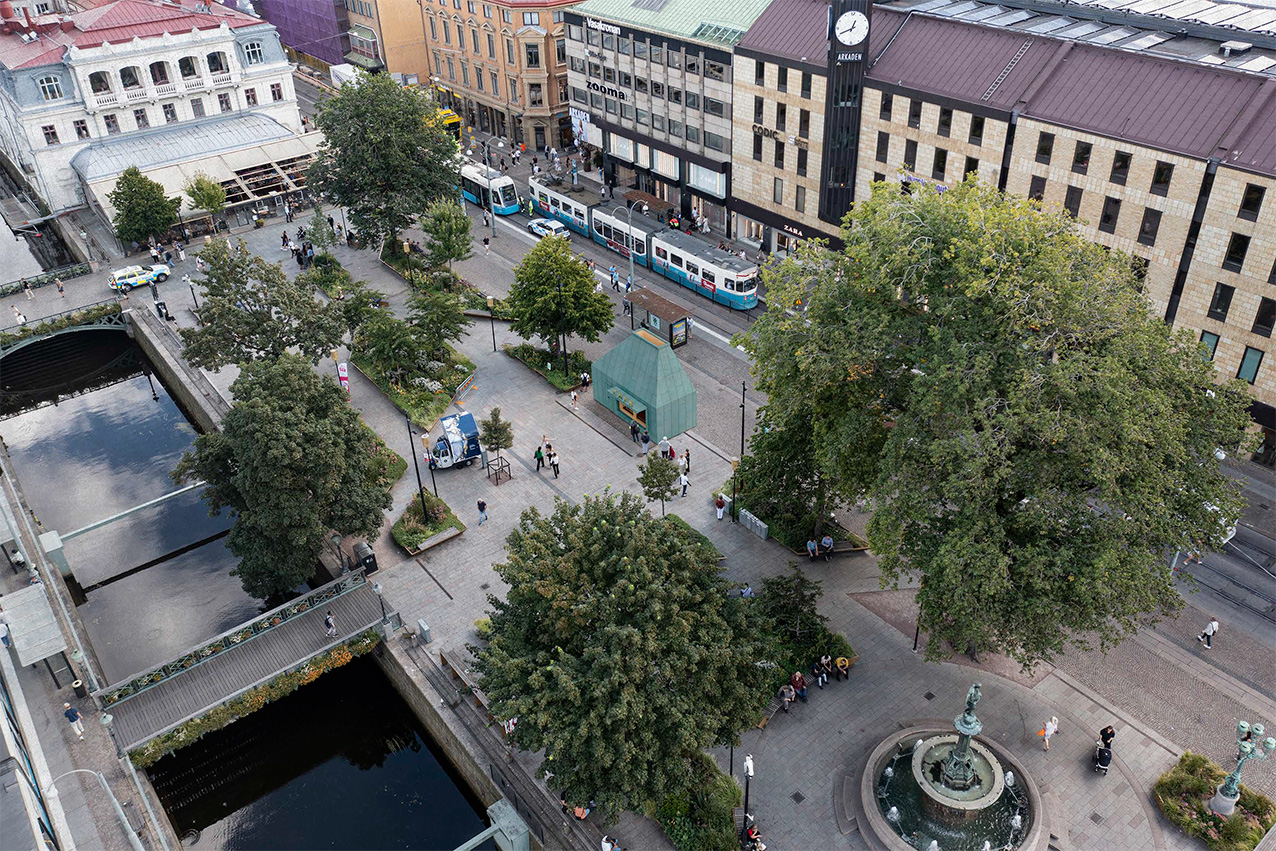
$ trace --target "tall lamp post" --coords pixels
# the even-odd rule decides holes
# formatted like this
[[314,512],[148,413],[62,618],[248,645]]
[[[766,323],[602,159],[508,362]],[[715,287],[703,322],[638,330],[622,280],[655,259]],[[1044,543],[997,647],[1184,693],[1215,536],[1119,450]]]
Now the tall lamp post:
[[410,415],[405,414],[405,420],[408,428],[410,449],[412,454],[416,477],[418,484],[418,490],[421,503],[422,516],[425,517],[426,513],[426,502],[424,496],[424,491],[419,469],[419,463],[415,447],[414,436]]
[[733,472],[732,516],[734,522],[738,522],[738,511],[737,500],[738,488],[739,466],[742,461],[745,449],[745,417],[746,411],[745,404],[746,382],[742,380],[741,402],[739,406],[741,413],[741,438],[739,459],[736,463],[736,468]]
[[[496,140],[498,149],[504,148],[504,142],[490,138],[481,144],[484,152],[483,161],[487,177],[488,191],[488,208],[490,216],[491,239],[495,241],[495,227],[496,213],[494,207],[494,196],[492,190],[492,177],[493,167],[490,161],[490,144]],[[473,150],[472,148],[465,153],[472,156]]]
[[751,818],[749,811],[750,785],[750,781],[754,773],[754,763],[752,754],[746,754],[743,763],[743,767],[745,778],[744,801],[744,817],[743,821],[742,832],[747,831]]
[[491,327],[493,350],[494,354],[497,350],[495,334],[494,317],[495,298],[489,295],[486,300],[489,311],[489,319]]
[[1276,738],[1263,736],[1266,731],[1263,725],[1259,723],[1251,724],[1245,721],[1239,721],[1236,730],[1236,739],[1238,751],[1236,757],[1236,767],[1217,788],[1216,793],[1209,804],[1213,812],[1222,816],[1229,816],[1233,813],[1240,794],[1239,788],[1241,772],[1245,763],[1252,759],[1264,760],[1276,750]]
[[374,582],[372,585],[372,589],[378,598],[381,614],[381,622],[383,625],[387,623],[388,619],[383,596],[383,586],[378,582]]
[[[634,202],[631,201],[626,207],[627,231],[627,248],[629,263],[629,277],[628,279],[631,283],[634,279],[634,250],[635,240],[632,228],[632,214],[634,207]],[[618,204],[611,209],[614,213],[622,208]]]

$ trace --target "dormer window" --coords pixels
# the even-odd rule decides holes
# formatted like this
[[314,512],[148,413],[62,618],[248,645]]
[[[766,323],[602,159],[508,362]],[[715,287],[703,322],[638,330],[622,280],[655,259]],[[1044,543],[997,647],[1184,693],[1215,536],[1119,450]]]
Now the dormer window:
[[254,41],[246,44],[244,48],[246,64],[251,65],[263,64],[264,60],[264,55],[261,42]]
[[37,82],[44,100],[49,101],[58,100],[63,98],[63,93],[60,78],[56,76],[46,76],[40,78]]

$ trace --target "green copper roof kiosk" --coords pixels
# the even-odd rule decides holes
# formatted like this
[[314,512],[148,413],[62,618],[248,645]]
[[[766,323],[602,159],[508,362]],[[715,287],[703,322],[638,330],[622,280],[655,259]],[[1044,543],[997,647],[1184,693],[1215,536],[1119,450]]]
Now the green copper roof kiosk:
[[675,436],[695,427],[697,420],[696,391],[668,341],[650,330],[641,328],[594,363],[592,387],[595,401],[606,407],[627,423],[634,422],[649,433],[653,441]]

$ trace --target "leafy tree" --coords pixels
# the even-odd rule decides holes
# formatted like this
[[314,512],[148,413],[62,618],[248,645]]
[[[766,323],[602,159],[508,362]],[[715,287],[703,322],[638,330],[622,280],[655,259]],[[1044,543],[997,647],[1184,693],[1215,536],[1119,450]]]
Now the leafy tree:
[[317,207],[306,226],[306,235],[308,240],[316,250],[316,255],[328,254],[328,250],[335,242],[336,238],[332,228],[328,223],[327,218],[321,208]]
[[593,276],[583,261],[573,253],[569,240],[561,237],[548,237],[539,241],[514,269],[515,280],[506,305],[514,318],[511,328],[525,339],[535,335],[547,341],[555,340],[560,332],[577,335],[590,342],[595,342],[614,325],[613,307],[609,299],[596,289]]
[[274,360],[293,349],[314,364],[339,345],[347,323],[339,302],[319,303],[315,297],[313,283],[303,275],[291,281],[278,263],[270,263],[248,249],[241,239],[233,246],[226,241],[214,240],[199,253],[207,267],[202,283],[206,293],[200,312],[202,323],[199,327],[179,330],[185,345],[183,355],[194,365],[215,370],[230,364],[265,359]]
[[756,599],[760,612],[774,624],[776,629],[790,639],[800,640],[826,625],[827,619],[817,610],[818,600],[824,595],[820,581],[810,579],[791,561],[788,574],[769,577],[764,580],[761,595]]
[[[1093,631],[1104,648],[1183,604],[1164,554],[1219,540],[1226,521],[1239,513],[1239,490],[1219,469],[1214,449],[1237,446],[1247,424],[1248,395],[1238,382],[1219,383],[1197,340],[1151,317],[1126,258],[1083,239],[1067,215],[1048,213],[971,180],[944,193],[915,188],[910,196],[877,185],[871,198],[857,203],[844,233],[844,253],[807,249],[768,273],[770,310],[752,327],[749,344],[769,409],[788,422],[807,421],[816,463],[845,500],[868,496],[876,509],[867,530],[887,582],[919,575],[920,625],[931,635],[930,657],[943,656],[943,645],[1004,652],[1026,666],[1048,659]],[[783,308],[805,297],[805,313]]]
[[540,771],[551,774],[569,804],[593,801],[605,816],[689,787],[694,778],[694,756],[707,747],[737,741],[737,732],[754,721],[768,695],[760,686],[758,628],[740,597],[731,595],[713,554],[664,520],[650,517],[639,497],[628,493],[587,496],[579,505],[559,500],[549,517],[529,507],[507,541],[508,560],[495,568],[509,588],[505,601],[491,597],[491,634],[486,648],[472,648],[496,717],[519,718],[513,738],[523,750],[545,752]]
[[471,233],[472,221],[460,204],[449,198],[440,198],[429,205],[420,223],[428,238],[425,249],[427,263],[434,268],[446,264],[450,272],[454,261],[462,261],[472,256],[473,239]]
[[409,320],[415,327],[422,346],[429,355],[438,356],[445,352],[448,343],[459,342],[474,321],[465,314],[464,304],[458,295],[445,292],[428,292],[412,296],[409,300],[410,311]]
[[497,459],[499,460],[501,450],[510,448],[513,444],[513,437],[512,424],[507,420],[502,420],[500,407],[494,407],[491,411],[488,418],[479,422],[480,434],[483,443],[490,449],[495,450]]
[[227,195],[224,187],[204,173],[198,173],[187,182],[183,188],[194,209],[208,213],[210,230],[215,230],[216,217],[225,209]]
[[414,367],[422,350],[419,328],[382,311],[377,311],[362,324],[355,340],[356,348],[368,356],[391,382],[399,381]]
[[326,137],[308,174],[309,184],[330,201],[345,208],[349,220],[365,243],[393,240],[400,231],[415,221],[435,198],[452,194],[457,180],[457,142],[436,119],[436,105],[424,91],[399,85],[386,74],[366,74],[347,84],[322,103],[315,123]]
[[165,197],[163,185],[144,176],[136,166],[130,166],[123,171],[114,188],[107,196],[116,211],[113,221],[117,235],[125,243],[148,241],[151,237],[163,236],[176,221],[181,199]]
[[375,435],[365,427],[337,384],[316,374],[307,360],[286,354],[276,361],[248,363],[231,387],[235,401],[220,430],[198,436],[193,451],[185,453],[172,475],[177,483],[202,480],[207,483],[202,495],[215,516],[223,509],[234,511],[235,523],[228,537],[228,547],[241,561],[235,571],[248,594],[261,598],[290,590],[313,575],[317,557],[332,532],[369,538],[377,533],[392,502]]
[[640,465],[637,479],[648,502],[660,501],[662,509],[662,518],[665,513],[665,502],[678,494],[679,467],[674,461],[658,453],[648,453],[644,462]]

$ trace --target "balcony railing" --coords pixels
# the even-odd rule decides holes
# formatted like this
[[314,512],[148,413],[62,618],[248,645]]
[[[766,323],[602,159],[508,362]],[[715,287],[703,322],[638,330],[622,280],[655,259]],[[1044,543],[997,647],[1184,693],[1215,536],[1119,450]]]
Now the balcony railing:
[[145,88],[138,88],[134,89],[129,89],[125,91],[125,95],[130,102],[146,100],[150,96]]
[[211,76],[211,78],[213,85],[224,85],[232,83],[232,74],[229,72],[224,72],[222,73],[216,73]]
[[118,103],[119,99],[117,93],[109,92],[98,93],[93,95],[93,101],[98,107],[105,106],[109,106]]
[[176,84],[171,82],[155,83],[155,93],[161,97],[176,94],[177,90]]

